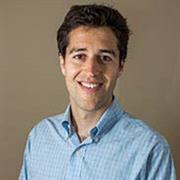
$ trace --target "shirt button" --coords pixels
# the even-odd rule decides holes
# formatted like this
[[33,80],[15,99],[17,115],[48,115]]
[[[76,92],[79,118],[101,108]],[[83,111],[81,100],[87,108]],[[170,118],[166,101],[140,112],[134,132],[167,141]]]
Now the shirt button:
[[96,144],[99,140],[99,138],[98,137],[94,137],[94,142],[96,142]]

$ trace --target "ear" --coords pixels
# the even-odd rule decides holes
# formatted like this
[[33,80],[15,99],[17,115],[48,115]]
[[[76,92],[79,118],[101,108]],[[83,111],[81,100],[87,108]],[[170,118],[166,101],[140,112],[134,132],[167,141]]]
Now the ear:
[[123,72],[124,68],[124,61],[120,60],[119,68],[118,77],[120,77]]
[[65,60],[61,54],[59,54],[59,63],[60,69],[63,75],[65,76],[66,74],[65,61]]

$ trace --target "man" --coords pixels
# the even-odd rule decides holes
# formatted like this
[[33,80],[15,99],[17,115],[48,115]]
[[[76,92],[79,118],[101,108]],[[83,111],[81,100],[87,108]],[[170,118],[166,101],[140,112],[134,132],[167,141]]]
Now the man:
[[24,155],[23,165],[19,179],[22,180],[128,180],[175,180],[175,174],[173,162],[167,142],[158,134],[141,121],[132,117],[122,110],[117,99],[113,96],[113,92],[117,79],[121,76],[127,52],[127,45],[129,37],[129,30],[126,21],[118,11],[102,5],[82,5],[78,6],[73,6],[68,13],[58,31],[57,36],[61,71],[64,76],[69,96],[70,104],[67,108],[64,114],[49,117],[40,122],[31,132],[28,139]]

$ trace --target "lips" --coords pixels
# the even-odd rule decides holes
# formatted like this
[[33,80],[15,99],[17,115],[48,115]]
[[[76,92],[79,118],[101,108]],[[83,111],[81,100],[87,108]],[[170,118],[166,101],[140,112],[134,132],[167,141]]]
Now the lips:
[[93,83],[81,82],[81,85],[85,87],[93,89],[94,88],[98,87],[100,85],[97,83]]
[[104,83],[95,82],[91,82],[79,81],[78,83],[80,84],[82,88],[93,91],[94,92],[98,90],[103,84]]

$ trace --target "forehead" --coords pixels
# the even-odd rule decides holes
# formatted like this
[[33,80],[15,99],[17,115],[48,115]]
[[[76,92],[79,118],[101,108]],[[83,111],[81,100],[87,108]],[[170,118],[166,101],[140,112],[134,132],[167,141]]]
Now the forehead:
[[90,47],[99,48],[107,48],[117,50],[117,39],[112,30],[108,27],[95,27],[81,26],[76,28],[69,33],[69,42],[66,50],[76,47],[82,48],[84,46],[88,46],[84,48]]

